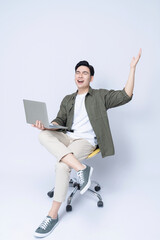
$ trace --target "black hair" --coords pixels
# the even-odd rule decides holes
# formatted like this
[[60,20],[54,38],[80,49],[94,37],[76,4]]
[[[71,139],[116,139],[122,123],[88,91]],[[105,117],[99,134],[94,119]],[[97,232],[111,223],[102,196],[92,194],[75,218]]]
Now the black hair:
[[79,66],[85,66],[89,68],[90,70],[91,77],[92,75],[93,77],[95,72],[93,66],[88,63],[88,62],[84,60],[79,62],[78,62],[76,66],[75,67],[75,72]]

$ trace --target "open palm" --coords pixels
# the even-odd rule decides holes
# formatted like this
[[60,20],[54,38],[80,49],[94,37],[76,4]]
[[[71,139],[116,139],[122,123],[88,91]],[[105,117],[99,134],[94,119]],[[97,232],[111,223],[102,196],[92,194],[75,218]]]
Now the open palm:
[[130,67],[136,67],[137,64],[141,56],[142,51],[141,47],[139,51],[139,52],[137,56],[138,57],[133,57],[131,61]]

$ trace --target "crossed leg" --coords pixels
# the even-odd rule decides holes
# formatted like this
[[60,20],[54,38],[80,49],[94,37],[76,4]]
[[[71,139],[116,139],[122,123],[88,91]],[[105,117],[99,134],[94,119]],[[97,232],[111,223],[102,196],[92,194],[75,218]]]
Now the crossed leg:
[[52,154],[56,157],[58,161],[56,167],[56,176],[54,194],[54,198],[51,209],[50,210],[48,214],[51,218],[56,219],[58,214],[58,212],[62,202],[65,200],[68,188],[71,169],[73,169],[78,172],[80,170],[82,170],[86,167],[80,162],[83,160],[96,148],[90,144],[87,140],[83,139],[73,139],[69,137],[65,134],[61,132],[53,131],[48,131],[46,130],[41,132],[39,136],[40,143]]

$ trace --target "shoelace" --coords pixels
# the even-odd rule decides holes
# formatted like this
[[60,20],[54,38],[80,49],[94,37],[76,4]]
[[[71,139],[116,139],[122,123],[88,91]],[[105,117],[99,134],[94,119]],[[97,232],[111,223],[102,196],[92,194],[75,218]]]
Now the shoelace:
[[42,223],[41,223],[39,227],[45,230],[50,222],[51,222],[52,219],[50,218],[45,218]]
[[84,177],[83,170],[79,170],[81,171],[78,171],[77,176],[78,174],[79,180],[80,185],[84,185],[82,184],[86,181],[84,181]]

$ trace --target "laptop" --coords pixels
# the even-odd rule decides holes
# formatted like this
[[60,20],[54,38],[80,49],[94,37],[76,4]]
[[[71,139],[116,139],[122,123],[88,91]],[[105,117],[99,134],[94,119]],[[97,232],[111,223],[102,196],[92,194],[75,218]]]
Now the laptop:
[[[38,120],[41,121],[45,128],[54,129],[64,129],[68,130],[68,128],[60,125],[56,125],[51,123],[49,123],[47,110],[46,103],[44,102],[35,101],[24,99],[23,100],[24,108],[25,110],[26,122],[30,124],[35,124],[37,119]],[[71,130],[69,131],[74,131],[72,130]]]

